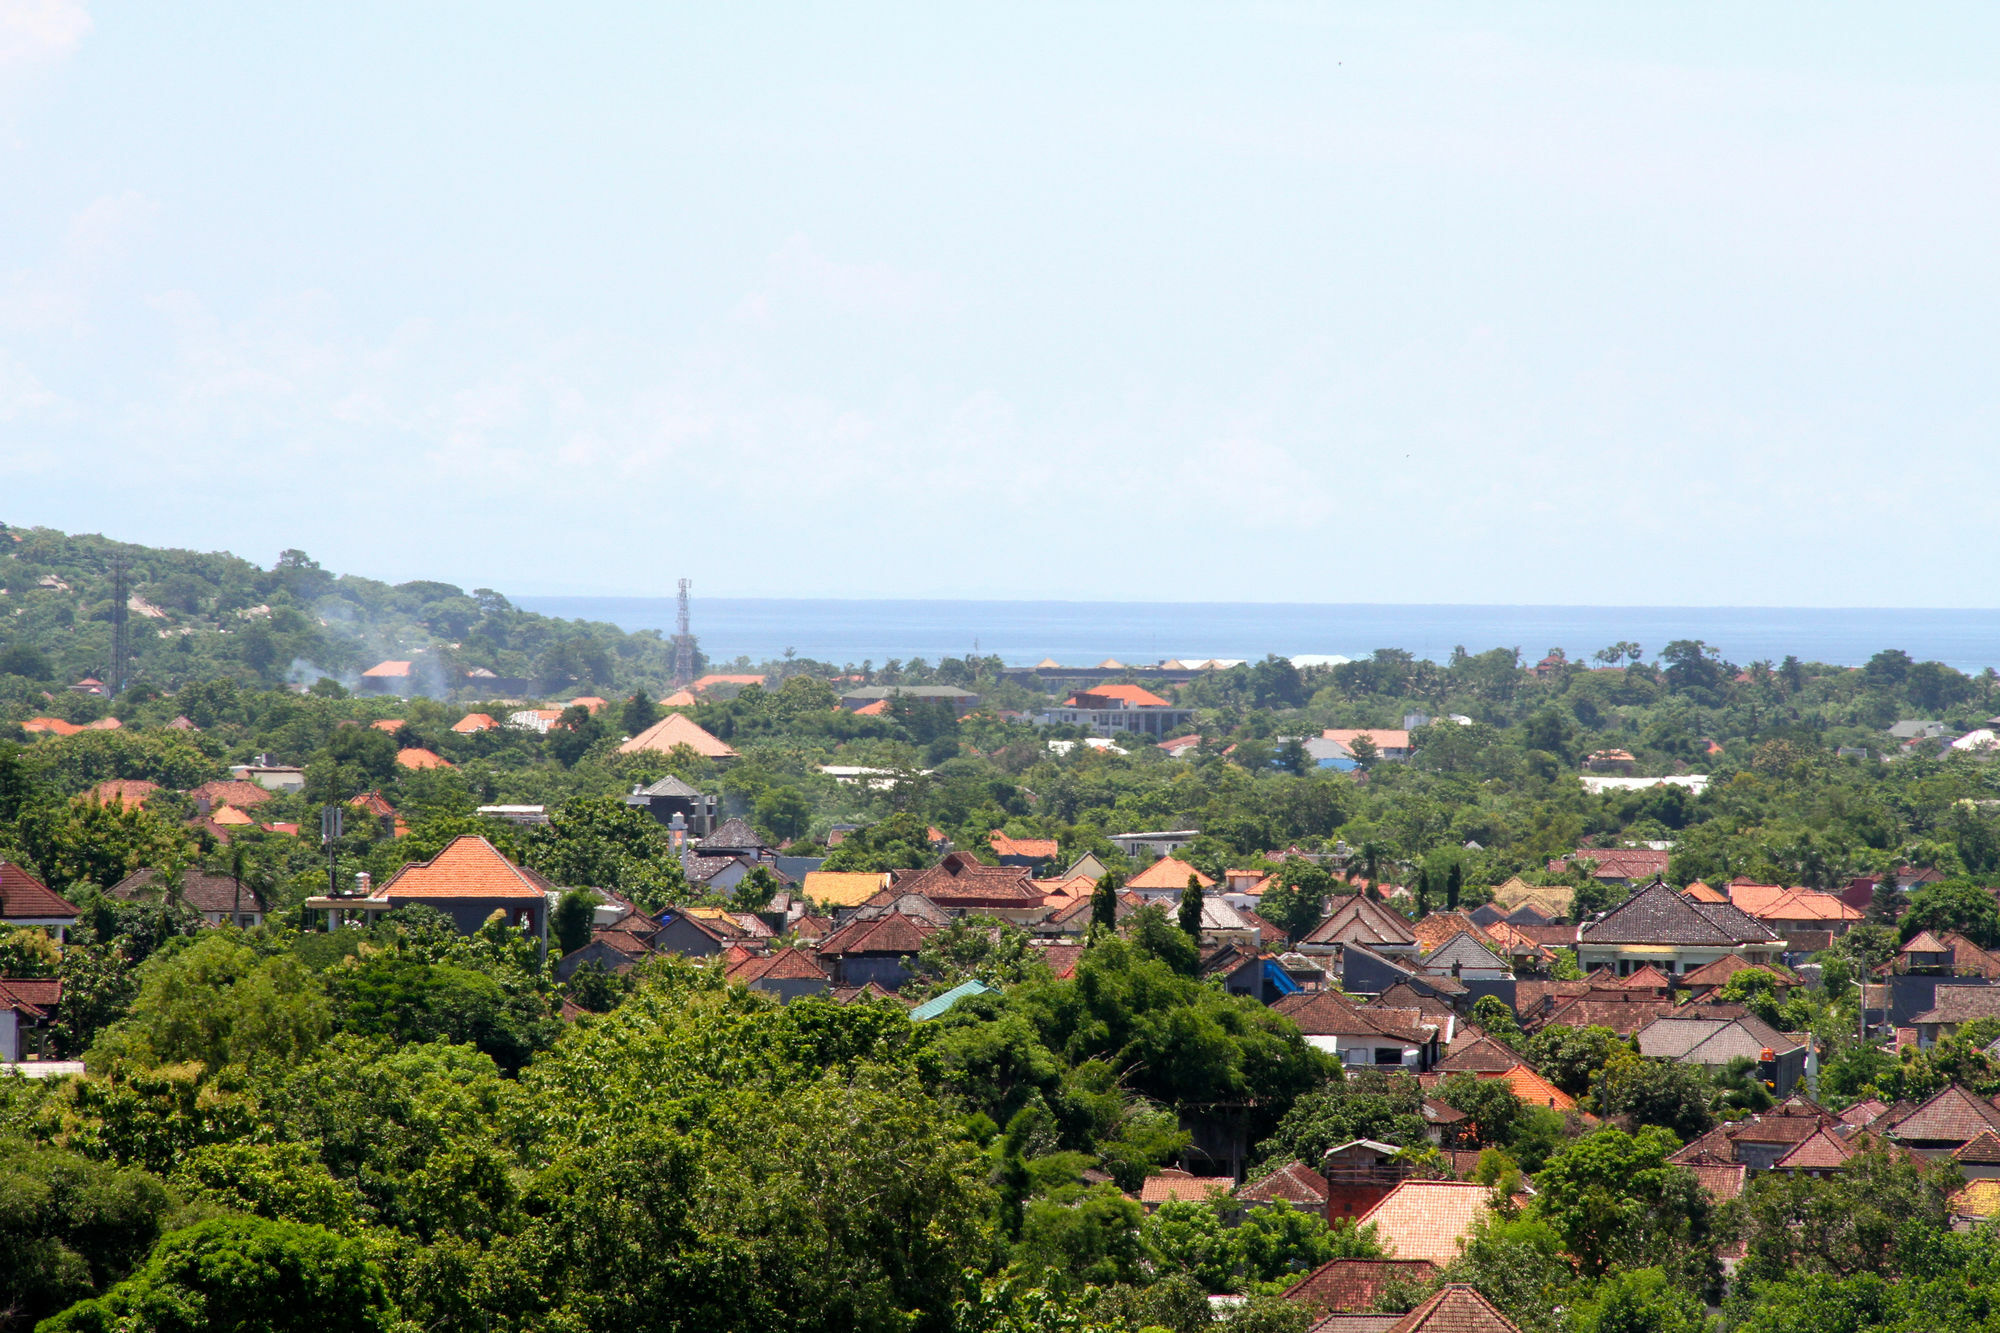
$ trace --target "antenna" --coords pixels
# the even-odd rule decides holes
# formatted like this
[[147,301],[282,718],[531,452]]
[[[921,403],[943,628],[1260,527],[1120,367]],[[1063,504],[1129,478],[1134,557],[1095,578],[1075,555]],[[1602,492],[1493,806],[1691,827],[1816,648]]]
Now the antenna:
[[129,594],[126,557],[121,553],[112,555],[111,566],[113,585],[112,625],[113,631],[108,687],[108,694],[114,697],[122,692],[126,684],[125,667],[128,654],[128,608]]
[[684,577],[678,580],[677,631],[674,640],[674,678],[677,689],[686,689],[692,684],[694,677],[694,641],[692,637],[689,598],[691,580]]

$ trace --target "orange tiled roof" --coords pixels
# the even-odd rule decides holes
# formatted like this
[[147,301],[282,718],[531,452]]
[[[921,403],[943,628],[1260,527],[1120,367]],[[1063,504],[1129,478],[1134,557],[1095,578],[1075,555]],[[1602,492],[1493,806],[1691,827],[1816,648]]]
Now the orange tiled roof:
[[1358,1221],[1361,1226],[1374,1225],[1379,1242],[1397,1259],[1425,1259],[1446,1266],[1458,1256],[1460,1243],[1490,1210],[1490,1191],[1486,1186],[1464,1182],[1409,1179],[1402,1182]]
[[1334,741],[1351,750],[1353,743],[1361,736],[1368,736],[1378,750],[1410,748],[1409,732],[1404,729],[1378,728],[1327,728],[1322,731],[1322,739]]
[[1390,1326],[1385,1333],[1520,1333],[1519,1328],[1486,1299],[1477,1289],[1467,1284],[1452,1283],[1443,1287],[1423,1303]]
[[484,713],[468,713],[450,728],[456,734],[470,734],[498,728],[499,724],[491,715]]
[[455,768],[453,764],[430,750],[419,748],[408,748],[397,752],[396,761],[399,766],[413,770],[423,770],[443,768]]
[[693,682],[691,688],[696,694],[718,685],[765,685],[767,677],[761,674],[719,674],[711,673],[703,676]]
[[688,689],[681,689],[660,701],[660,706],[666,708],[689,707],[695,706],[698,701]]
[[84,728],[61,719],[50,717],[36,717],[22,724],[23,730],[30,733],[42,733],[66,736],[77,734]]
[[224,826],[248,826],[256,822],[250,815],[228,804],[223,804],[213,808],[208,819],[214,824]]
[[723,759],[736,757],[738,752],[682,714],[674,712],[619,746],[619,753],[670,752],[680,745],[686,745],[704,757]]
[[1202,874],[1190,864],[1173,857],[1164,857],[1126,881],[1124,887],[1129,890],[1162,889],[1185,890],[1191,875],[1204,890],[1213,887],[1215,881]]
[[1576,1103],[1572,1098],[1525,1065],[1517,1065],[1498,1076],[1499,1080],[1505,1082],[1521,1102],[1527,1105],[1541,1106],[1563,1111],[1575,1109]]
[[148,780],[114,779],[99,784],[90,792],[90,798],[100,804],[108,805],[116,801],[128,808],[138,808],[144,806],[148,797],[161,789],[159,785]]
[[404,719],[392,718],[378,719],[370,724],[373,729],[384,731],[392,734],[402,729],[405,724]]
[[998,856],[1023,856],[1041,860],[1054,859],[1059,853],[1058,839],[1049,838],[1014,838],[997,829],[991,832],[989,840],[993,852]]
[[212,780],[193,789],[189,794],[198,801],[207,800],[212,806],[229,805],[240,809],[253,807],[272,799],[272,793],[260,785],[243,779]]
[[473,834],[459,835],[431,861],[406,864],[371,896],[386,899],[416,899],[450,897],[509,899],[540,899],[557,887],[535,872],[512,864],[488,841]]
[[1139,1199],[1144,1204],[1156,1204],[1174,1201],[1205,1201],[1212,1193],[1227,1195],[1235,1184],[1233,1177],[1198,1177],[1185,1172],[1171,1171],[1147,1177],[1142,1183]]
[[883,716],[889,714],[889,699],[885,698],[876,700],[855,709],[854,716]]
[[412,662],[407,660],[384,660],[361,674],[364,679],[374,678],[379,679],[397,679],[408,678],[412,673]]

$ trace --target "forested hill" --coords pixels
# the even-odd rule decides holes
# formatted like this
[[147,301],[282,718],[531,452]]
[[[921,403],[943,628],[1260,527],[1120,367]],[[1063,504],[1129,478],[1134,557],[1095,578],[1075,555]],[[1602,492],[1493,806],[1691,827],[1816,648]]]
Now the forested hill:
[[169,692],[184,683],[233,677],[246,684],[312,683],[323,676],[353,685],[361,671],[388,657],[418,661],[420,678],[440,690],[478,667],[552,694],[570,686],[602,693],[663,686],[671,674],[672,646],[655,631],[629,634],[610,624],[562,620],[520,610],[498,592],[425,580],[394,584],[326,571],[302,551],[286,550],[268,570],[232,554],[153,548],[92,535],[0,524],[0,701],[17,702],[109,669],[113,636],[114,562],[122,556],[128,578],[128,681]]

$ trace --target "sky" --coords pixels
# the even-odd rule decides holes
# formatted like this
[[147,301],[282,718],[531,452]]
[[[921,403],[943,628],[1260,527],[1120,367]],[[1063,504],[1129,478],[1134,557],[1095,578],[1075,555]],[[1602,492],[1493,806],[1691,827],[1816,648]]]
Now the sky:
[[1990,5],[1225,4],[947,5],[104,4],[103,0],[0,0],[0,520],[251,557],[302,547],[329,569],[537,594],[669,595],[682,575],[708,596],[1995,607],[2000,245],[2000,10]]

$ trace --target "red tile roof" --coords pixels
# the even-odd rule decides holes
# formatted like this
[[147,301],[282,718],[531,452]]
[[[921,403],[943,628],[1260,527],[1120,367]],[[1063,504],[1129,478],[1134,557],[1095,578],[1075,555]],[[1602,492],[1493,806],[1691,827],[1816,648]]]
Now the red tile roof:
[[1446,1285],[1421,1305],[1390,1326],[1386,1333],[1520,1333],[1519,1328],[1470,1285],[1454,1283]]
[[1790,1170],[1820,1170],[1842,1168],[1854,1153],[1854,1149],[1832,1135],[1825,1128],[1820,1128],[1789,1151],[1775,1163],[1775,1169]]
[[399,679],[409,677],[412,673],[412,662],[407,660],[384,660],[361,674],[364,679]]
[[1235,1192],[1236,1199],[1243,1202],[1270,1203],[1282,1200],[1315,1211],[1323,1208],[1327,1200],[1328,1184],[1324,1177],[1301,1161],[1293,1160],[1258,1180],[1239,1187]]
[[1193,865],[1173,857],[1163,857],[1125,882],[1124,887],[1129,890],[1185,890],[1191,875],[1205,890],[1214,887],[1214,880],[1202,874]]
[[989,842],[994,854],[1001,857],[1012,856],[1028,857],[1039,860],[1051,860],[1059,854],[1059,840],[1052,838],[1013,838],[1000,829],[991,831]]
[[1378,1240],[1395,1258],[1428,1260],[1445,1266],[1458,1256],[1460,1243],[1490,1210],[1491,1191],[1483,1185],[1464,1182],[1405,1179],[1358,1221],[1360,1226],[1375,1226]]
[[878,918],[851,921],[818,942],[817,949],[822,956],[840,956],[864,954],[916,955],[934,928],[900,913],[888,913]]
[[417,900],[437,898],[539,899],[557,887],[536,872],[509,862],[491,843],[474,834],[459,835],[431,861],[404,865],[371,896],[391,900]]
[[1985,1165],[2000,1164],[2000,1135],[1989,1129],[1966,1143],[1953,1153],[1954,1159],[1962,1163],[1973,1163]]
[[60,918],[75,919],[78,909],[17,864],[0,861],[0,919],[10,920]]
[[396,761],[399,766],[413,770],[448,769],[456,766],[428,749],[413,747],[400,750],[396,756]]
[[250,808],[272,799],[272,792],[258,784],[244,780],[212,780],[192,789],[189,794],[198,802],[205,800],[216,806],[227,804],[241,809]]
[[129,809],[143,807],[148,797],[161,789],[159,784],[146,780],[114,779],[99,783],[89,794],[90,799],[107,806],[115,801]]
[[1306,1305],[1320,1312],[1364,1312],[1372,1309],[1378,1297],[1394,1282],[1426,1285],[1439,1273],[1438,1265],[1424,1260],[1365,1259],[1334,1259],[1312,1271],[1284,1293],[1284,1300]]
[[968,852],[950,852],[936,865],[922,870],[899,873],[892,886],[897,894],[918,893],[942,907],[955,908],[984,906],[1014,908],[1038,906],[1046,900],[1046,894],[1032,879],[1026,866],[986,866]]
[[1710,1197],[1713,1202],[1720,1203],[1739,1197],[1743,1190],[1747,1175],[1747,1166],[1740,1164],[1728,1165],[1692,1165],[1684,1168],[1694,1175],[1697,1182]]
[[74,735],[84,729],[65,720],[49,717],[37,717],[21,724],[24,731],[31,733],[43,733],[64,736]]
[[1200,1177],[1179,1171],[1166,1171],[1143,1180],[1139,1198],[1142,1204],[1156,1204],[1174,1201],[1204,1201],[1213,1194],[1227,1195],[1235,1183],[1233,1177]]
[[393,718],[377,719],[370,724],[373,729],[384,731],[392,734],[400,730],[406,725],[403,719]]
[[1902,1142],[1930,1142],[1963,1144],[1990,1130],[2000,1130],[2000,1109],[1957,1084],[1951,1084],[1914,1109],[1887,1125],[1889,1137]]
[[499,724],[491,715],[484,713],[468,713],[450,728],[454,733],[470,734],[498,728]]

